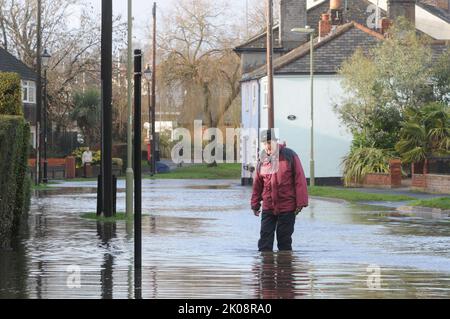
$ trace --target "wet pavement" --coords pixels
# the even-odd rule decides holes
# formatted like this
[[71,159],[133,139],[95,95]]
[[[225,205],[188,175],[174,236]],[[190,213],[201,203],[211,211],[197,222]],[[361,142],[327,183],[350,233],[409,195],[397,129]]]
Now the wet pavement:
[[[311,199],[311,206],[303,211],[297,220],[292,253],[258,253],[256,248],[259,232],[259,221],[249,210],[250,188],[238,186],[238,181],[208,181],[144,180],[143,185],[143,247],[142,298],[450,298],[450,217],[436,218],[414,214],[400,214],[390,207],[348,204],[316,199]],[[94,181],[58,184],[58,189],[37,192],[33,198],[27,226],[13,243],[11,250],[0,251],[0,298],[134,298],[133,241],[133,224],[122,221],[114,223],[101,223],[81,218],[82,213],[96,211],[96,190]],[[118,211],[124,211],[124,182],[119,180]]]

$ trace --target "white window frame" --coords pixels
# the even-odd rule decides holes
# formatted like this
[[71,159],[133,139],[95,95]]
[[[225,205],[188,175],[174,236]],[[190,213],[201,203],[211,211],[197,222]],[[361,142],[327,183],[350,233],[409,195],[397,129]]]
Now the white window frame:
[[[22,86],[22,99],[23,103],[36,104],[36,84],[34,81],[22,80],[21,84]],[[26,91],[26,95],[25,97],[25,93]]]
[[263,108],[266,109],[268,108],[268,83],[269,82],[265,81],[263,83]]
[[258,88],[257,83],[253,83],[252,88],[252,100],[253,112],[255,112],[257,108],[257,95],[258,93],[257,86]]

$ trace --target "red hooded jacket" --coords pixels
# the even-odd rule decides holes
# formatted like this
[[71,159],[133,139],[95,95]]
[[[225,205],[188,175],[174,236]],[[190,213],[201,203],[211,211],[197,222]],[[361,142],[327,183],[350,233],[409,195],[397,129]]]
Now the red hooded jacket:
[[253,185],[253,192],[251,200],[251,206],[253,210],[260,210],[262,200],[263,204],[263,211],[270,211],[277,215],[282,213],[293,212],[298,208],[308,207],[308,200],[307,183],[303,169],[299,158],[297,154],[283,145],[279,145],[279,155],[278,168],[276,172],[270,172],[277,166],[269,160],[264,159],[258,165],[255,175]]

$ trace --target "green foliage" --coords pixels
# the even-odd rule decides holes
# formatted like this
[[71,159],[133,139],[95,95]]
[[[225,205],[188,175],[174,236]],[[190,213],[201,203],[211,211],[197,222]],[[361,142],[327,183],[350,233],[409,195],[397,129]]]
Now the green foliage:
[[30,182],[27,176],[28,145],[30,139],[29,126],[22,116],[0,116],[0,153],[0,241],[4,240],[11,232],[24,212],[29,208],[29,202]]
[[396,149],[406,163],[420,162],[432,156],[442,156],[450,154],[450,107],[443,103],[433,102],[420,109],[412,109],[408,110],[405,121],[401,123],[400,139],[396,145]]
[[433,70],[433,81],[436,85],[435,86],[435,91],[437,96],[437,100],[445,103],[450,104],[450,47],[442,54],[434,65]]
[[22,103],[21,92],[21,83],[19,75],[15,73],[5,72],[0,72],[0,114],[7,115],[23,115]]
[[[72,152],[72,156],[76,157],[75,158],[76,164],[77,169],[82,167],[82,156],[84,152],[90,150],[89,147],[79,147]],[[92,153],[92,158],[93,162],[90,164],[95,165],[100,165],[101,161],[101,151],[92,151],[91,149]]]
[[[72,154],[75,158],[76,162],[76,167],[81,169],[82,165],[82,156],[85,151],[89,150],[89,148],[87,147],[82,147],[75,149]],[[101,163],[101,151],[92,151],[91,149],[92,153],[92,161],[91,165],[100,165]],[[112,164],[118,166],[122,168],[123,166],[123,160],[120,158],[112,158]]]
[[339,72],[343,78],[342,84],[347,96],[335,106],[335,110],[343,122],[355,136],[355,146],[388,149],[393,149],[398,139],[398,125],[404,120],[406,110],[420,108],[428,103],[450,99],[450,67],[448,62],[450,57],[450,50],[443,54],[436,65],[432,65],[432,56],[428,38],[424,36],[418,36],[413,26],[403,18],[399,18],[391,28],[389,36],[366,54],[362,49],[357,50],[352,57],[343,63]]
[[399,137],[399,132],[398,128],[402,120],[402,117],[398,109],[391,107],[381,107],[374,110],[373,113],[368,116],[368,120],[365,124],[363,130],[353,130],[353,138],[352,149],[364,147],[394,150]]
[[78,126],[81,130],[83,135],[85,145],[89,147],[93,147],[100,142],[101,130],[101,119],[100,121],[101,107],[100,92],[96,89],[89,89],[85,92],[78,92],[74,94],[73,100],[74,108],[70,115],[71,120],[76,121]]
[[344,171],[344,181],[345,185],[349,185],[352,183],[361,183],[366,175],[372,173],[389,173],[389,160],[393,157],[391,152],[375,148],[355,148],[350,153],[343,161]]
[[171,140],[171,131],[169,130],[165,130],[163,131],[162,131],[159,138],[160,152],[161,158],[170,158],[171,156],[171,151],[173,147],[177,142]]
[[433,87],[429,84],[432,77],[431,51],[426,38],[417,36],[414,27],[400,17],[390,30],[390,36],[365,54],[362,49],[357,49],[353,56],[343,63],[339,71],[342,78],[342,84],[347,96],[334,108],[344,123],[352,130],[362,131],[374,116],[374,112],[381,108],[387,110],[395,108],[401,115],[406,108],[418,107],[430,99],[435,100],[439,97],[433,96]]

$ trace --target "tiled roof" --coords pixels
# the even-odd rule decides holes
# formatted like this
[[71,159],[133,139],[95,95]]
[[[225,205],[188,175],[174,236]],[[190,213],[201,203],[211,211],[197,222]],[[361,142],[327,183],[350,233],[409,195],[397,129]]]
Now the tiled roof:
[[14,72],[20,74],[21,79],[28,80],[36,80],[37,75],[35,72],[22,62],[9,53],[4,49],[0,47],[0,72]]
[[[266,31],[263,32],[251,38],[244,43],[238,46],[234,49],[237,52],[246,51],[254,49],[265,49],[266,47],[267,39],[266,35]],[[281,48],[278,44],[279,44],[279,27],[277,24],[273,29],[273,35],[274,49]]]
[[[375,44],[380,40],[385,39],[382,35],[358,23],[352,21],[336,28],[336,30],[319,41],[318,37],[313,40],[315,55],[315,71],[318,73],[335,73],[343,60],[352,55],[354,51],[357,47],[367,48],[371,45]],[[301,59],[310,54],[310,43],[308,42],[273,61],[275,74],[309,72],[309,59]],[[265,65],[252,72],[243,76],[243,80],[247,80],[260,78],[266,76],[266,67]],[[338,43],[334,45],[329,45],[335,40],[346,34],[348,33],[347,37],[342,39],[342,43]]]

